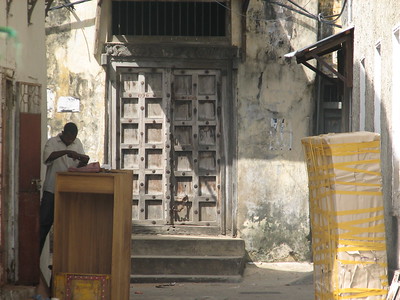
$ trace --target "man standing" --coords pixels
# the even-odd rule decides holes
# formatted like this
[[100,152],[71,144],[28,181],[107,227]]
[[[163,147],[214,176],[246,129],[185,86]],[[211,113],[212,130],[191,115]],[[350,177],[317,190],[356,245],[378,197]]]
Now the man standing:
[[89,156],[85,155],[81,141],[77,137],[78,131],[77,127],[74,123],[70,122],[65,125],[63,131],[56,136],[51,138],[46,142],[43,153],[43,160],[47,167],[45,180],[43,187],[43,194],[40,206],[40,253],[41,253],[48,233],[50,230],[54,220],[54,203],[55,181],[57,172],[63,172],[67,171],[69,167],[81,167],[86,165],[89,160]]

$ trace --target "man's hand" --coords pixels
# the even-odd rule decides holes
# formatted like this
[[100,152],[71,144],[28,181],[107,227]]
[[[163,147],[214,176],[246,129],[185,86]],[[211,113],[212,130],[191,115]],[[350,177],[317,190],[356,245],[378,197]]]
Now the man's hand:
[[69,150],[61,150],[59,151],[55,151],[50,154],[46,161],[46,163],[53,161],[58,158],[64,155],[66,155],[71,158],[77,160],[79,160],[79,167],[85,166],[88,162],[90,157],[84,154],[80,154],[75,151]]
[[79,159],[80,155],[80,154],[74,151],[70,150],[66,150],[66,155],[71,158],[74,159]]
[[88,163],[89,159],[89,156],[82,154],[80,154],[74,151],[68,150],[67,151],[67,156],[71,158],[79,160],[79,163],[78,167],[80,167],[84,166]]

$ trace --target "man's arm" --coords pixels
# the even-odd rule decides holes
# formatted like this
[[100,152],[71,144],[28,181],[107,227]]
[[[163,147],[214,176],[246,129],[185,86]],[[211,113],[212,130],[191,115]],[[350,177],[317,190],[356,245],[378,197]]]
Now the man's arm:
[[[79,163],[77,167],[81,167],[86,166],[90,158],[88,157],[90,156],[83,154],[85,153],[81,142],[78,138],[75,140],[77,144],[77,152],[75,152],[77,155],[75,159],[78,159],[79,161]],[[69,156],[73,158],[75,157]]]
[[72,152],[74,151],[66,150],[61,150],[59,151],[53,151],[48,157],[45,162],[46,163],[48,163],[54,161],[56,159],[65,155],[69,155],[71,151]]
[[79,163],[78,167],[80,167],[86,165],[89,160],[89,156],[85,155],[86,154],[81,154],[71,150],[59,150],[61,151],[56,151],[52,152],[46,160],[46,163],[48,163],[55,160],[56,159],[63,156],[64,155],[66,155],[71,158],[79,160]]

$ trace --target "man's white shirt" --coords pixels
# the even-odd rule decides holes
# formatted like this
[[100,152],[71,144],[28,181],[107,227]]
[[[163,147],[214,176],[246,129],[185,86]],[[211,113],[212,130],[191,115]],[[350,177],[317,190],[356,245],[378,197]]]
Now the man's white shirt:
[[81,142],[77,137],[70,145],[66,146],[60,137],[61,133],[56,136],[51,138],[46,142],[43,153],[43,162],[47,165],[46,176],[44,183],[43,190],[48,192],[55,193],[55,187],[56,173],[61,172],[67,171],[69,167],[77,167],[79,163],[79,160],[70,158],[66,154],[50,162],[46,162],[47,158],[51,155],[52,152],[59,151],[67,150],[74,151],[80,154],[84,154],[84,150]]

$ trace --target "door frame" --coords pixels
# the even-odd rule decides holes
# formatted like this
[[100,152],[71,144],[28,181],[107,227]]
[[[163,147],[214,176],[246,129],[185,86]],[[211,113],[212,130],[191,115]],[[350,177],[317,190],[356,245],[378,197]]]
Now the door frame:
[[[215,235],[221,234],[225,235],[236,236],[237,232],[237,204],[236,177],[237,163],[236,159],[237,155],[236,104],[236,95],[233,88],[236,84],[236,69],[234,65],[235,60],[226,55],[224,59],[190,59],[166,58],[158,59],[150,58],[122,57],[115,55],[111,51],[107,51],[108,55],[106,58],[106,74],[107,104],[108,110],[106,124],[107,145],[105,145],[107,158],[107,162],[114,168],[113,156],[115,158],[116,140],[115,131],[116,129],[112,121],[116,119],[115,104],[118,95],[117,86],[117,69],[121,67],[128,68],[138,68],[203,69],[215,69],[221,71],[221,93],[220,98],[225,100],[222,102],[221,121],[222,134],[221,151],[221,206],[225,208],[221,212],[221,226],[217,232],[211,232],[208,234]],[[174,233],[197,234],[192,228],[174,226]],[[164,226],[159,227],[157,231],[162,233],[170,230],[169,226]],[[152,226],[151,232],[155,232],[155,226]],[[219,55],[223,56],[223,52]]]

